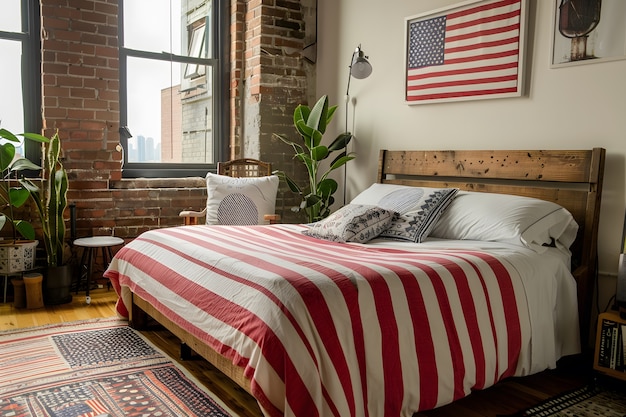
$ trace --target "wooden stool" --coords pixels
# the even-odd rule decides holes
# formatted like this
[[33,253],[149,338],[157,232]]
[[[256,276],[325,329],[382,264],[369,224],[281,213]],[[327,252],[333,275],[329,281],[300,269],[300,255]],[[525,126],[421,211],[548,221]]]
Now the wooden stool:
[[26,299],[25,286],[24,282],[22,278],[12,278],[11,280],[14,290],[14,308],[26,308]]
[[23,275],[23,280],[25,288],[26,296],[26,305],[27,309],[31,309],[42,308],[44,305],[43,301],[42,286],[43,276],[39,273],[27,273]]
[[80,266],[81,270],[76,288],[76,292],[77,294],[84,277],[86,282],[86,303],[90,304],[91,299],[89,294],[91,283],[91,279],[93,264],[97,255],[97,249],[100,248],[102,255],[104,268],[106,269],[112,258],[111,246],[123,245],[124,240],[120,238],[111,236],[95,236],[93,237],[81,238],[74,240],[73,244],[84,248],[82,253]]

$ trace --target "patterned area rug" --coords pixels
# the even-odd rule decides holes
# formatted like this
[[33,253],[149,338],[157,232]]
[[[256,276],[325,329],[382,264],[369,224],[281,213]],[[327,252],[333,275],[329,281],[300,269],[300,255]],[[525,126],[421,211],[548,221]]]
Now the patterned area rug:
[[28,417],[32,416],[67,417],[126,416],[189,416],[236,417],[235,413],[192,380],[190,376],[138,333],[127,326],[127,322],[112,318],[85,321],[25,329],[0,332],[0,416]]
[[579,389],[568,392],[557,396],[528,409],[508,416],[509,417],[542,417],[546,416],[577,417],[622,417],[626,416],[626,391],[624,391],[624,385],[618,386],[611,384],[596,384],[594,383]]

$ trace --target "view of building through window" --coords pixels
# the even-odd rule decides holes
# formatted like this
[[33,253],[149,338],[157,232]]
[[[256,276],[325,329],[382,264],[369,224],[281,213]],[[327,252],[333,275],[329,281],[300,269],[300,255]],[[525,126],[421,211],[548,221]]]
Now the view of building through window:
[[[126,125],[133,136],[127,140],[126,161],[132,163],[211,164],[215,159],[215,135],[213,110],[212,67],[211,26],[212,0],[125,0],[123,12],[126,89]],[[148,8],[151,12],[148,20],[145,12]]]
[[[2,13],[0,13],[0,31],[6,34],[0,33],[0,50],[2,54],[3,62],[0,66],[0,89],[2,96],[0,103],[0,127],[17,134],[25,131],[24,118],[24,108],[22,90],[22,69],[21,60],[24,38],[21,26],[21,0],[2,0]],[[22,149],[17,149],[16,153],[24,154]]]

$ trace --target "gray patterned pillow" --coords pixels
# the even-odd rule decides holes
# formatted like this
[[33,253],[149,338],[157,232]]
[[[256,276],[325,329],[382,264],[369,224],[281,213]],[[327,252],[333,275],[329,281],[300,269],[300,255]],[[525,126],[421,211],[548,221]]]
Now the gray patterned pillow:
[[420,243],[426,238],[443,212],[457,194],[458,188],[439,188],[417,187],[375,183],[352,200],[351,204],[373,204],[397,213],[388,229],[383,232],[379,237],[402,240],[406,240]]
[[343,207],[324,219],[315,223],[308,230],[302,231],[305,235],[321,239],[345,243],[350,242],[364,243],[378,236],[388,228],[393,218],[394,212],[371,205],[358,205],[350,204]]

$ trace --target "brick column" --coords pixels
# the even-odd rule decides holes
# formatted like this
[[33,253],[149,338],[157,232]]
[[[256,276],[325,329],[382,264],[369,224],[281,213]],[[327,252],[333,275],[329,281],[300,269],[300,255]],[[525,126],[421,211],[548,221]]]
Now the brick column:
[[[308,103],[309,85],[314,85],[312,74],[315,66],[303,57],[307,30],[304,17],[304,9],[315,3],[309,0],[296,1],[251,0],[237,2],[237,16],[243,16],[243,23],[236,25],[238,30],[245,33],[233,36],[238,66],[232,72],[232,85],[238,88],[232,95],[241,104],[237,113],[233,115],[234,145],[231,155],[253,157],[272,162],[273,168],[284,170],[293,174],[295,179],[306,183],[306,172],[301,163],[293,160],[293,149],[276,138],[273,134],[280,134],[296,140],[297,134],[293,125],[293,111],[298,104]],[[289,207],[299,204],[299,200],[282,184],[276,206],[282,207],[287,221],[302,221],[304,216],[290,212]],[[309,32],[316,29],[308,27]]]

